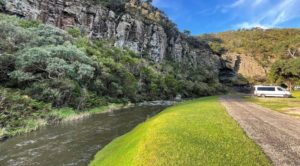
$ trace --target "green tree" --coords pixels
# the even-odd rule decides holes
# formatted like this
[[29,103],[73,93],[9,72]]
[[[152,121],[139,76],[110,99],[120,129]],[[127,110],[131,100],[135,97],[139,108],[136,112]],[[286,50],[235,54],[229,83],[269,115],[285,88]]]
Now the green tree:
[[299,82],[300,76],[300,58],[296,58],[298,59],[280,60],[278,61],[273,64],[270,71],[269,76],[272,82],[279,84],[284,83],[286,83],[291,91],[293,87],[298,80]]

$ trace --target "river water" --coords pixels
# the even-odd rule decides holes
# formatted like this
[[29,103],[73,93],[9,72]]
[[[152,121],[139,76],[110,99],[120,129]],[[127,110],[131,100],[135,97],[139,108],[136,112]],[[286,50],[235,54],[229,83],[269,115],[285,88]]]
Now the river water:
[[166,107],[158,106],[141,106],[132,108],[125,109],[94,115],[88,118],[75,122],[54,125],[43,128],[38,131],[12,138],[4,142],[0,143],[0,166],[86,166],[97,152],[114,139],[126,133],[131,130],[140,123],[162,111]]

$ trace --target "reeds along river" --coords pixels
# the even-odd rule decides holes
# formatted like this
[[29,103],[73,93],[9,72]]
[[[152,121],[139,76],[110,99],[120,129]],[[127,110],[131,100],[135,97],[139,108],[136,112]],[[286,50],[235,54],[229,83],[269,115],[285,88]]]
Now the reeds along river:
[[114,139],[128,132],[140,123],[162,111],[166,107],[160,106],[142,106],[109,112],[92,116],[88,118],[79,121],[56,125],[43,128],[38,131],[15,137],[0,143],[0,166],[21,166],[25,165],[36,166],[86,166],[97,152]]

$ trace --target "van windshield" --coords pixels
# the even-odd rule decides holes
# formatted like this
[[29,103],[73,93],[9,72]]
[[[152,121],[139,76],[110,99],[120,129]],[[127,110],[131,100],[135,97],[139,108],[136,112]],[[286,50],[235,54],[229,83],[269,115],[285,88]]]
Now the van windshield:
[[283,91],[285,90],[281,88],[277,88],[278,91]]

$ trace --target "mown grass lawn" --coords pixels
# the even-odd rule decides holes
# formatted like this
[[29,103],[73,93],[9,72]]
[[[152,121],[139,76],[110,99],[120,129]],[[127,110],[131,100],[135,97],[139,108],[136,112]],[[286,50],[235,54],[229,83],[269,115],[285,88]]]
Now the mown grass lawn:
[[241,165],[245,166],[264,165],[270,165],[269,161],[258,146],[244,134],[242,130],[237,124],[226,112],[219,102],[217,97],[210,97],[186,102],[167,109],[153,118],[135,128],[134,130],[112,142],[96,155],[94,160],[89,164],[92,166],[156,166],[183,166],[206,165]]
[[266,98],[254,97],[245,97],[245,98],[247,101],[255,103],[264,107],[269,108],[275,111],[287,114],[300,118],[300,93],[299,91],[295,91],[294,93],[293,91],[293,98],[274,98],[270,97]]
[[293,97],[300,99],[300,91],[294,91],[293,93]]

